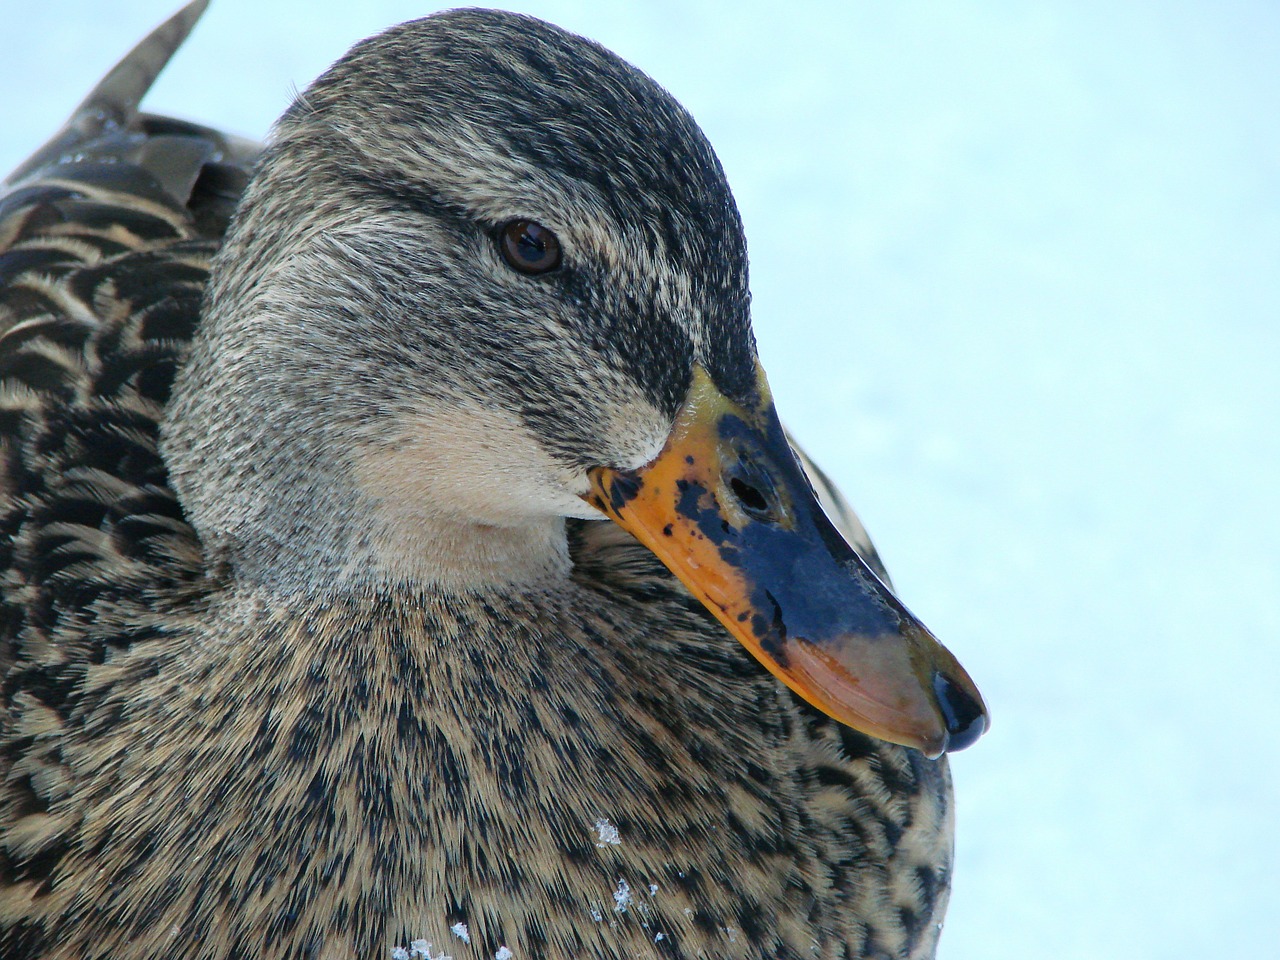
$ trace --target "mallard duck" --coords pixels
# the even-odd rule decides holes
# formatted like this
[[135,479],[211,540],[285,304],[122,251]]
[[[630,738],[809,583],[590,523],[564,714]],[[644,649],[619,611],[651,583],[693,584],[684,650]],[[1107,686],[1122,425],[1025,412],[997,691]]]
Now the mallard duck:
[[165,23],[110,73],[53,141],[7,180],[0,206],[0,396],[3,400],[3,725],[0,729],[0,956],[35,958],[611,958],[920,958],[934,955],[952,872],[951,792],[944,752],[970,744],[986,727],[985,706],[965,671],[895,597],[861,526],[820,471],[791,447],[775,413],[749,326],[746,241],[714,152],[688,114],[654,82],[603,48],[531,17],[464,9],[401,25],[359,44],[295,100],[264,147],[136,110],[140,98],[204,9],[199,0]]

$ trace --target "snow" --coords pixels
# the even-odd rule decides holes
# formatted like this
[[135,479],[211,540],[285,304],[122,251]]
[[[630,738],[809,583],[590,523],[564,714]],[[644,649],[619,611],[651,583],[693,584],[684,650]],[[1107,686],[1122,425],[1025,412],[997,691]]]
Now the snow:
[[598,818],[594,825],[597,832],[597,847],[602,848],[612,845],[621,845],[620,831],[606,818]]
[[619,879],[617,887],[613,894],[613,898],[615,902],[615,911],[621,913],[626,911],[632,903],[633,897],[630,886],[625,879]]
[[452,933],[466,944],[470,944],[471,940],[468,925],[462,922],[453,924],[450,929]]
[[392,960],[453,960],[450,956],[442,952],[438,955],[433,953],[433,944],[425,939],[415,939],[410,944],[408,951],[398,947],[392,949]]
[[[1280,726],[1280,511],[1275,500],[1280,471],[1280,176],[1280,7],[1268,2],[1117,4],[1085,0],[805,3],[546,0],[517,6],[600,39],[670,87],[706,128],[734,185],[751,241],[755,326],[782,415],[859,508],[906,602],[959,655],[992,706],[993,732],[955,760],[959,856],[940,960],[1262,957],[1274,953],[1280,797],[1273,730]],[[357,38],[430,9],[406,0],[332,6],[316,17],[295,0],[218,0],[148,104],[258,136],[299,88]],[[116,57],[171,8],[168,0],[50,1],[6,10],[0,166],[7,171],[48,134]]]

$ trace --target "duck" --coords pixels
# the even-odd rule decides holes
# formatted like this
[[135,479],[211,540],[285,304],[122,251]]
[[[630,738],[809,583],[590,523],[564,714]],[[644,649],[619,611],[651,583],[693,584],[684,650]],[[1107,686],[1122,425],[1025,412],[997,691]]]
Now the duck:
[[148,36],[105,77],[55,137],[5,180],[0,195],[0,677],[0,955],[10,960],[78,958],[620,960],[624,958],[929,958],[936,950],[953,875],[953,797],[946,756],[986,731],[988,710],[970,676],[897,597],[857,515],[780,424],[751,330],[746,238],[722,168],[695,120],[656,82],[599,45],[529,16],[476,8],[437,13],[360,42],[295,99],[263,144],[139,109],[142,97],[206,8],[194,0]]

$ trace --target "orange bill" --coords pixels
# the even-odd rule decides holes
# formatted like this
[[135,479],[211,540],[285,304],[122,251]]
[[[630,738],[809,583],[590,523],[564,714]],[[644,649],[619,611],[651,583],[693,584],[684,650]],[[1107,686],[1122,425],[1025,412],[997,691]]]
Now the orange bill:
[[647,546],[763,665],[794,692],[835,719],[869,735],[918,749],[932,757],[971,745],[988,727],[986,709],[977,688],[959,663],[899,601],[843,539],[822,510],[782,431],[763,373],[759,370],[759,402],[747,408],[723,396],[702,368],[696,368],[692,390],[665,447],[655,460],[634,472],[595,467],[587,499]]

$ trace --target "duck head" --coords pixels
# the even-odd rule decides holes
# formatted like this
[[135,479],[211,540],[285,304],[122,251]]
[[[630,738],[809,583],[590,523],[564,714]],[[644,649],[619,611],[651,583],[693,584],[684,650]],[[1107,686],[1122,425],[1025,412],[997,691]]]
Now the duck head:
[[837,719],[872,735],[934,754],[971,744],[987,725],[981,698],[964,670],[845,543],[820,508],[778,422],[750,328],[746,244],[736,208],[715,153],[689,115],[652,80],[593,43],[528,17],[466,9],[405,24],[360,44],[300,96],[278,125],[212,271],[204,316],[167,412],[163,444],[175,487],[211,554],[227,562],[241,581],[278,594],[323,594],[407,584],[426,589],[479,591],[544,588],[569,574],[564,518],[612,518],[648,546],[761,662],[796,693]]

